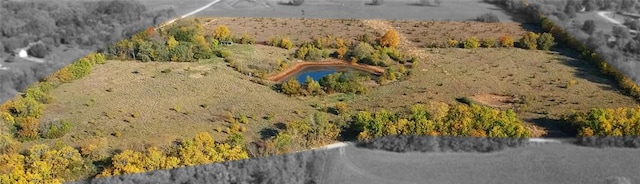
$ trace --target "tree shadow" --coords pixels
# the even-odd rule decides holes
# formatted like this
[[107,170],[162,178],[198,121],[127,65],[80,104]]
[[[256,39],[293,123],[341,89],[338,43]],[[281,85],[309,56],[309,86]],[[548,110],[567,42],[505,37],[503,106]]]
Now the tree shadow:
[[615,91],[619,93],[622,93],[618,86],[616,81],[610,77],[605,75],[600,72],[600,69],[591,62],[583,59],[580,59],[579,54],[575,51],[567,48],[563,45],[559,45],[552,47],[551,51],[556,52],[560,55],[569,58],[558,58],[563,65],[569,66],[576,69],[576,72],[574,74],[575,77],[585,79],[593,83],[599,84],[602,90],[606,90]]
[[279,132],[276,128],[270,127],[266,127],[268,128],[264,128],[259,131],[260,137],[263,140],[265,140],[276,136]]
[[548,138],[571,138],[576,136],[577,135],[576,128],[571,125],[570,123],[565,121],[561,119],[556,119],[545,117],[541,117],[543,118],[537,118],[527,119],[525,120],[531,122],[534,124],[545,129],[547,132],[547,134],[541,137]]

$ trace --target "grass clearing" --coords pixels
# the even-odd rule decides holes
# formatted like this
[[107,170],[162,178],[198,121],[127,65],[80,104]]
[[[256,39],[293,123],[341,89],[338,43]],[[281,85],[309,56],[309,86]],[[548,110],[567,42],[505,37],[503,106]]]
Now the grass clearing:
[[[57,99],[47,107],[42,122],[64,119],[74,123],[71,132],[61,139],[66,143],[76,146],[81,144],[83,140],[94,137],[106,137],[111,150],[120,149],[130,149],[139,150],[146,145],[168,145],[177,138],[189,137],[200,131],[209,131],[217,141],[224,139],[230,113],[235,116],[247,115],[249,121],[245,134],[248,142],[263,136],[261,130],[282,123],[307,117],[315,112],[335,107],[338,102],[345,102],[350,111],[366,109],[372,111],[382,108],[394,111],[414,104],[457,103],[456,99],[465,98],[491,106],[503,108],[514,108],[530,129],[534,131],[533,136],[543,136],[550,127],[543,123],[569,113],[573,110],[581,111],[596,107],[608,108],[638,105],[633,99],[622,94],[590,64],[570,57],[571,53],[498,48],[460,49],[420,48],[424,44],[410,41],[415,34],[406,34],[411,25],[433,24],[421,28],[433,35],[442,35],[457,29],[485,26],[477,35],[499,36],[505,33],[492,29],[513,30],[514,37],[525,30],[515,23],[500,23],[496,24],[460,22],[436,22],[335,20],[255,18],[216,18],[204,20],[206,29],[213,30],[218,25],[227,25],[236,36],[242,34],[241,29],[254,36],[258,43],[272,39],[270,33],[285,33],[289,31],[302,31],[286,35],[297,43],[332,34],[334,39],[338,37],[350,40],[364,33],[371,34],[373,39],[396,24],[401,37],[400,48],[420,57],[418,64],[410,67],[412,74],[410,79],[373,88],[367,95],[334,94],[322,97],[289,97],[273,90],[268,86],[251,82],[251,77],[235,71],[221,57],[196,63],[111,61],[104,65],[97,66],[89,76],[69,84],[64,84],[50,93]],[[294,51],[257,44],[253,45],[235,44],[221,47],[233,53],[227,59],[247,72],[255,73],[265,69],[269,75],[277,72],[276,59],[287,60]],[[40,140],[27,143],[25,147],[42,142],[53,144],[55,140]],[[331,29],[312,29],[321,25],[337,25]],[[458,31],[453,36],[464,36],[464,31]],[[338,29],[349,29],[355,31],[342,31]],[[448,38],[432,38],[444,41]],[[328,119],[337,117],[329,114]]]
[[[290,113],[296,110],[309,111],[314,110],[301,101],[289,98],[272,90],[268,87],[253,83],[221,62],[199,63],[175,63],[167,62],[145,63],[129,61],[110,61],[106,64],[99,66],[88,76],[72,83],[62,85],[50,93],[56,97],[56,102],[48,106],[42,121],[66,119],[74,123],[70,133],[62,138],[64,142],[77,147],[85,139],[92,137],[107,137],[110,149],[130,149],[139,150],[148,144],[157,146],[168,145],[175,139],[192,136],[201,131],[211,132],[217,140],[223,140],[226,135],[214,130],[219,127],[228,127],[229,123],[225,122],[224,113],[230,112],[238,116],[242,114],[251,115],[245,135],[248,141],[258,138],[258,133],[263,127],[273,123],[295,118],[297,115]],[[268,114],[276,114],[270,122],[259,118]],[[56,140],[43,140],[28,143],[48,142],[52,143]],[[192,76],[208,71],[208,75]],[[82,105],[93,100],[92,106]],[[161,73],[166,69],[171,69],[171,73]],[[204,109],[200,104],[210,104]],[[108,135],[118,133],[117,137]],[[138,74],[131,73],[138,70]]]

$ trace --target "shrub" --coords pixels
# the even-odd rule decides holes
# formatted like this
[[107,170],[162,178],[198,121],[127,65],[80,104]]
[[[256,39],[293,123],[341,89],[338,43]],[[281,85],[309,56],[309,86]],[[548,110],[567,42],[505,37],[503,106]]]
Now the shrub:
[[344,102],[338,102],[337,104],[336,102],[335,108],[338,114],[343,114],[347,112],[348,110],[348,104]]
[[499,39],[499,43],[501,47],[509,48],[514,46],[514,40],[512,36],[506,35],[502,35]]
[[493,38],[483,38],[481,41],[481,46],[487,48],[491,48],[496,46],[496,40]]
[[80,149],[80,153],[82,156],[91,160],[100,160],[105,158],[108,156],[107,147],[107,140],[104,138],[92,138],[90,139],[84,140],[81,144]]
[[213,38],[214,38],[221,41],[231,41],[231,32],[228,27],[224,25],[219,25],[214,31],[214,33]]
[[399,41],[399,35],[396,30],[392,29],[390,30],[388,30],[380,39],[380,45],[384,47],[389,47],[394,48],[398,45]]
[[228,144],[234,147],[238,146],[239,147],[244,147],[246,143],[244,136],[240,133],[235,132],[237,133],[232,133],[227,139]]
[[282,84],[282,89],[285,94],[293,96],[294,95],[299,95],[301,92],[301,86],[299,82],[295,78],[291,78],[286,82]]
[[41,127],[41,137],[49,139],[59,138],[62,137],[71,130],[71,123],[63,120],[64,121],[55,121],[47,124],[46,123],[44,127]]
[[474,37],[467,38],[463,43],[463,47],[467,49],[474,49],[479,47],[479,42],[478,38],[474,36]]
[[595,21],[593,20],[586,20],[581,28],[581,30],[582,30],[586,33],[590,35],[593,34],[596,29]]
[[476,21],[480,22],[491,23],[500,22],[499,18],[494,14],[491,12],[480,15],[476,19]]
[[240,43],[245,44],[253,44],[255,43],[255,39],[253,38],[254,37],[245,32],[241,38],[240,41]]
[[0,154],[6,154],[17,153],[20,148],[20,143],[14,140],[11,135],[5,134],[4,133],[0,135]]
[[361,42],[351,51],[351,55],[355,57],[359,60],[360,60],[371,57],[375,50],[369,43],[365,42]]
[[271,36],[269,43],[268,41],[268,45],[276,47],[279,47],[280,46],[281,38],[277,37],[278,36],[273,36],[272,38]]
[[293,44],[289,38],[288,37],[284,37],[280,42],[280,46],[281,48],[288,49],[289,50],[293,48]]
[[239,123],[244,124],[248,124],[249,122],[249,120],[247,116],[246,115],[242,115],[241,117],[240,115],[239,122]]
[[28,54],[35,57],[39,58],[43,58],[50,53],[50,49],[45,45],[43,43],[39,43],[30,47],[27,51]]
[[455,48],[459,47],[459,43],[458,40],[452,38],[447,41],[447,46],[450,47]]
[[528,32],[520,39],[519,43],[522,48],[532,50],[537,49],[538,45],[538,38],[540,37],[539,34],[532,32]]
[[336,52],[336,55],[338,59],[344,59],[345,55],[347,54],[348,48],[343,46],[344,47],[339,47]]
[[29,117],[19,117],[15,119],[17,124],[18,130],[18,137],[20,138],[24,138],[33,139],[38,137],[39,120],[37,118]]
[[537,39],[537,41],[538,49],[548,51],[551,47],[555,45],[554,38],[551,33],[542,33]]
[[505,148],[514,147],[519,147],[524,146],[527,141],[526,139],[518,138],[488,138],[466,137],[442,136],[431,136],[409,135],[396,135],[392,136],[387,136],[359,142],[355,146],[373,149],[377,149],[395,152],[475,152],[486,153],[504,150]]

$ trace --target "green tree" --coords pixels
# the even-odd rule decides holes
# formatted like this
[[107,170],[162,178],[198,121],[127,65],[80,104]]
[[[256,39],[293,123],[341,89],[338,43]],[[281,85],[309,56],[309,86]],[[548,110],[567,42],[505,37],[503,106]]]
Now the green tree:
[[223,41],[231,41],[231,32],[228,27],[224,25],[221,25],[217,27],[216,28],[214,31],[214,33],[213,37],[218,40]]
[[520,46],[525,49],[529,49],[532,50],[537,49],[538,45],[538,38],[540,37],[539,34],[532,32],[527,32],[520,40]]
[[322,92],[322,88],[319,83],[319,82],[314,80],[314,79],[309,76],[308,75],[305,81],[306,89],[306,90],[309,94],[313,95],[317,95],[321,93]]
[[473,49],[478,48],[480,44],[478,38],[474,36],[475,37],[470,37],[465,39],[463,43],[463,47],[467,49]]
[[555,45],[554,38],[551,33],[542,33],[537,39],[537,41],[538,49],[548,51],[551,47]]
[[285,94],[293,96],[295,95],[299,95],[301,92],[301,86],[299,82],[295,78],[291,78],[286,82],[282,84],[282,89]]

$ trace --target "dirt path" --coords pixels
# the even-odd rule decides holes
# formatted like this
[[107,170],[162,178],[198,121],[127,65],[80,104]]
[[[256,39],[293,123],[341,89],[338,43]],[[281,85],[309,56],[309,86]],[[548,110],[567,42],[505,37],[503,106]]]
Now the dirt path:
[[353,64],[339,60],[334,59],[318,62],[308,62],[306,61],[298,62],[279,73],[268,78],[268,80],[274,81],[276,82],[280,82],[290,76],[307,67],[316,66],[347,66],[366,71],[373,73],[380,74],[385,71],[383,68],[375,66],[357,64]]
[[[399,33],[400,41],[398,45],[398,48],[407,52],[407,54],[417,57],[419,61],[425,61],[430,63],[438,68],[442,72],[446,75],[450,76],[451,74],[438,64],[434,61],[430,59],[429,55],[420,48],[416,46],[411,42],[401,33]],[[380,20],[362,20],[364,24],[379,32],[383,34],[388,30],[395,29],[388,21]]]

